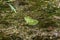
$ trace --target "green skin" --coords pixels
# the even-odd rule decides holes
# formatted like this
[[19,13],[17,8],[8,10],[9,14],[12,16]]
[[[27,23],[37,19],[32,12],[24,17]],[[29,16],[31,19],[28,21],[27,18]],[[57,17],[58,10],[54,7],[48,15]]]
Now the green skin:
[[38,24],[38,20],[32,19],[31,17],[27,16],[23,18],[25,19],[25,20],[28,25],[34,25]]

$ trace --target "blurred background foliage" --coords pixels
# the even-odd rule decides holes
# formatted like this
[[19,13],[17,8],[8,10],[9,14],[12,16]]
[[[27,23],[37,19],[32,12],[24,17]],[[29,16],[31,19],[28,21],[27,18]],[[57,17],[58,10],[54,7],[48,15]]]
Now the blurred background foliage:
[[[52,27],[58,27],[59,29],[60,25],[60,0],[0,0],[0,29],[12,27],[16,27],[17,29],[21,26],[22,27],[26,27],[26,26],[30,28],[31,27],[44,28],[51,26]],[[24,19],[25,16],[29,16],[33,18],[34,19],[38,20],[40,22],[36,25],[30,25],[26,24],[25,20]],[[11,7],[15,8],[16,12],[16,13],[13,11],[12,10],[8,4],[14,5]]]

